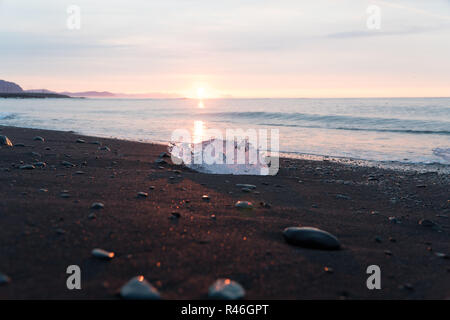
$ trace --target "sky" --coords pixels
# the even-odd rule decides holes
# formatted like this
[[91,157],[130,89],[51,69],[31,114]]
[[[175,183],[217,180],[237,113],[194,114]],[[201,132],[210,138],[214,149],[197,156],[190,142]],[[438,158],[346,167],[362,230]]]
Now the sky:
[[[69,0],[0,0],[0,79],[17,82],[25,89],[48,89],[56,91],[85,91],[89,90],[134,93],[163,92],[195,98],[200,92],[203,98],[235,97],[407,97],[450,96],[450,0],[317,0],[313,1],[293,0],[163,0]],[[67,20],[72,17],[67,8],[72,5],[80,7],[80,29],[68,29]],[[375,5],[379,10],[379,20],[369,8]],[[368,27],[368,19],[379,23]]]

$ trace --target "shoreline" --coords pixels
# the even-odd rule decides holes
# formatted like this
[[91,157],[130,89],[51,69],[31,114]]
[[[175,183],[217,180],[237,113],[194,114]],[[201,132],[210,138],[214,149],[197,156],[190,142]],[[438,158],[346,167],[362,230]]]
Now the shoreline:
[[[154,163],[160,153],[166,151],[164,145],[88,136],[68,132],[0,126],[0,135],[7,135],[14,144],[24,144],[10,148],[3,146],[0,150],[0,223],[6,228],[0,235],[0,272],[11,277],[11,283],[0,287],[0,299],[115,299],[121,286],[135,275],[142,274],[157,288],[164,299],[205,299],[208,287],[218,278],[225,277],[238,281],[247,291],[246,299],[444,299],[450,297],[450,260],[435,253],[450,254],[450,203],[448,196],[450,181],[448,176],[431,172],[421,173],[360,166],[350,166],[329,161],[300,160],[280,158],[280,172],[275,176],[241,176],[201,174],[181,166]],[[314,226],[334,234],[343,245],[339,251],[322,251],[289,245],[283,240],[282,231],[286,226]],[[68,290],[65,286],[67,265],[79,265],[82,271],[82,290]],[[379,264],[382,272],[382,290],[366,289],[366,267]],[[110,261],[95,260],[90,253],[94,247],[115,251],[116,257]],[[254,210],[243,212],[233,206],[238,200],[253,201]],[[45,167],[21,171],[20,165],[45,162]],[[251,184],[257,186],[253,192],[243,192],[236,184]],[[106,207],[101,210],[89,209],[93,202],[102,202]],[[418,223],[425,218],[434,224],[428,227]],[[140,199],[136,196],[138,192],[148,192],[148,197]],[[44,142],[32,140],[36,136],[43,136]],[[74,167],[62,165],[63,160],[72,163]],[[209,195],[210,201],[203,201],[202,195]],[[172,219],[173,212],[179,213],[180,218]],[[83,139],[86,143],[76,143],[77,139]]]
[[[356,158],[304,153],[298,152],[287,152],[279,151],[280,158],[291,160],[312,161],[316,161],[321,162],[328,161],[345,165],[363,167],[409,172],[426,173],[434,173],[446,175],[450,174],[450,164],[438,163],[439,162],[427,163],[418,163],[404,162],[392,160],[369,160]],[[87,136],[105,139],[112,139],[122,141],[142,143],[146,144],[167,146],[170,142],[164,141],[138,140],[134,139],[122,138],[112,136],[94,135],[94,136],[80,132],[72,131],[63,131],[55,129],[47,129],[0,125],[0,128],[19,128],[35,130],[41,130],[53,132],[68,132],[82,136]]]

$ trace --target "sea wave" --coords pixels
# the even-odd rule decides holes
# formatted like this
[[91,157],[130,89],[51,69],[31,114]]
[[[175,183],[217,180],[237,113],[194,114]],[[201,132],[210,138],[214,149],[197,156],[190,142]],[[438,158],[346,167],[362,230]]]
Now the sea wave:
[[16,118],[17,114],[13,113],[4,112],[0,112],[0,120],[10,120]]
[[210,119],[233,120],[233,122],[241,122],[249,120],[259,125],[290,127],[319,128],[342,130],[368,131],[391,132],[421,134],[431,134],[450,135],[450,122],[446,121],[405,119],[393,118],[366,117],[343,115],[328,115],[301,113],[263,112],[217,112],[213,113],[199,113],[194,115]]

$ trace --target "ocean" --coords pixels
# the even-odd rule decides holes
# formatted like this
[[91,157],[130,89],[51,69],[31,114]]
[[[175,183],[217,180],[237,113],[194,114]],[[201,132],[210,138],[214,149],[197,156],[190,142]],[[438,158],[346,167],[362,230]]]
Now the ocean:
[[450,98],[366,98],[336,99],[211,99],[200,101],[193,99],[0,99],[0,125],[59,130],[71,130],[82,134],[139,141],[164,143],[170,141],[173,130],[183,128],[194,132],[200,123],[202,127],[223,130],[230,128],[279,129],[280,151],[286,157],[327,157],[401,164],[438,165],[446,167],[450,164]]

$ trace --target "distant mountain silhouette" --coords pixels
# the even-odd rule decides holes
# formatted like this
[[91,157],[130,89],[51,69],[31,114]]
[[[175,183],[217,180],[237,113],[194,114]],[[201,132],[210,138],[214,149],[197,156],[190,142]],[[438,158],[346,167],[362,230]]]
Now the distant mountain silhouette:
[[0,80],[0,93],[22,93],[23,91],[23,90],[18,84],[11,82],[6,81],[4,80]]
[[23,90],[18,84],[11,82],[0,80],[0,93],[9,94],[14,94],[21,93],[25,97],[33,95],[33,98],[36,94],[41,95],[46,95],[50,96],[57,95],[62,95],[77,98],[85,97],[88,98],[124,98],[143,99],[147,98],[162,99],[178,99],[183,97],[177,94],[167,93],[160,93],[156,92],[152,93],[132,94],[122,93],[114,93],[106,91],[99,92],[97,91],[71,92],[59,92],[53,91],[46,89],[37,89]]
[[105,91],[101,92],[93,91],[87,91],[85,92],[62,92],[59,94],[69,95],[67,96],[76,97],[87,97],[98,98],[113,97],[117,96],[113,93]]

